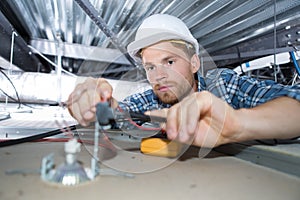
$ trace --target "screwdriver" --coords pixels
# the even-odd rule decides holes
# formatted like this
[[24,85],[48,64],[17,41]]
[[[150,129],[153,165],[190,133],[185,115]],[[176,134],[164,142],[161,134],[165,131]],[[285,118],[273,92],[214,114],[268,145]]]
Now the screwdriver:
[[[172,141],[168,139],[166,134],[158,134],[151,137],[142,139],[140,145],[140,151],[145,154],[149,155],[165,157],[175,157],[179,155],[182,149],[183,145],[176,141]],[[114,121],[115,121],[115,115],[121,116],[121,120],[123,120],[127,117],[129,117],[133,120],[136,120],[144,122],[166,122],[166,118],[162,117],[146,115],[142,113],[131,112],[127,113],[121,112],[114,112],[107,102],[102,102],[97,104],[97,108],[96,113],[98,121],[100,125],[106,125]]]

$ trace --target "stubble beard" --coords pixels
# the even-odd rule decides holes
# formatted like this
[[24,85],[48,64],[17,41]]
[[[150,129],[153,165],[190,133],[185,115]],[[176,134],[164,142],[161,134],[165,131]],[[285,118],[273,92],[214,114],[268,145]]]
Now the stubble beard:
[[162,102],[168,104],[173,105],[179,102],[178,98],[176,96],[173,92],[165,92],[167,93],[160,94],[156,93],[156,94]]
[[154,88],[154,92],[162,102],[168,104],[173,105],[177,103],[187,96],[188,95],[192,93],[193,89],[191,85],[193,84],[192,80],[191,82],[184,84],[178,84],[174,83],[172,84],[177,86],[175,90],[170,90],[166,92],[162,93],[158,91],[160,84],[156,84],[153,88]]

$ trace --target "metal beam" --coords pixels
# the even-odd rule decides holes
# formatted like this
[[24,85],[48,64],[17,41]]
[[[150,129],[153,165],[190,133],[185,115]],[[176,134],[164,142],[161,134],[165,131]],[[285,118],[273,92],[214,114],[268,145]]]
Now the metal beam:
[[[24,39],[18,34],[19,35],[15,37],[14,41],[13,56],[12,63],[25,71],[48,71],[49,69],[43,66],[36,56],[34,55],[28,47]],[[12,34],[16,31],[4,15],[0,11],[0,42],[1,46],[0,51],[0,56],[2,56],[5,60],[10,61],[11,41]]]
[[89,0],[75,0],[75,1],[83,10],[90,18],[100,29],[105,35],[111,39],[111,41],[116,47],[118,49],[123,53],[130,63],[137,67],[138,67],[138,64],[131,58],[127,52],[125,47],[123,47],[116,36],[112,30],[110,30],[106,23],[101,17],[97,10],[95,8],[90,2]]
[[231,155],[244,160],[276,170],[295,176],[300,177],[300,167],[299,169],[300,161],[299,146],[300,140],[279,140],[277,145],[272,145],[275,141],[262,141],[265,145],[258,143],[251,144],[251,142],[247,143],[235,143],[221,146],[214,149],[215,151],[229,155]]
[[[260,57],[274,54],[274,49],[266,49],[262,50],[253,51],[245,52],[241,52],[239,57],[238,53],[233,53],[218,55],[214,55],[210,57],[201,57],[205,60],[202,61],[209,61],[211,60],[216,61],[220,61],[224,60],[233,59],[247,58],[247,59]],[[296,46],[294,47],[289,47],[277,48],[275,51],[275,53],[281,53],[286,52],[295,51],[295,47],[299,50],[300,46]]]
[[[131,65],[131,64],[125,56],[125,55],[120,52],[119,50],[92,46],[89,46],[78,44],[62,43],[62,50],[63,48],[62,56],[65,57],[78,59],[82,59],[91,61],[95,61],[111,63],[122,64],[127,65]],[[36,49],[41,53],[46,55],[57,56],[56,47],[56,42],[54,41],[45,40],[41,39],[35,39],[30,41],[30,45]]]

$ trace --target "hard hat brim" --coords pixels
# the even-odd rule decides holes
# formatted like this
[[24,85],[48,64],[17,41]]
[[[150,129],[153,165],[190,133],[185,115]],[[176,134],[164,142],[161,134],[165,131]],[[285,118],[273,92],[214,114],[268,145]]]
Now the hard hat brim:
[[128,54],[133,58],[138,61],[140,61],[140,55],[138,55],[139,51],[144,48],[149,46],[153,45],[162,41],[174,39],[183,40],[188,42],[194,45],[197,55],[198,53],[198,44],[196,40],[192,40],[188,38],[185,36],[179,34],[168,32],[161,32],[159,33],[153,34],[153,35],[142,38],[142,39],[131,42],[127,47]]

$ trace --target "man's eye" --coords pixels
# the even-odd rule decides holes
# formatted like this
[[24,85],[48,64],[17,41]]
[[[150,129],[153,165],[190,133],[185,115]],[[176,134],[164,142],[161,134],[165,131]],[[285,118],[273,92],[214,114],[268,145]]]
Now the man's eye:
[[151,71],[155,69],[155,66],[150,66],[152,65],[148,66],[145,67],[146,71]]
[[172,60],[168,60],[167,64],[169,65],[173,65],[174,63],[174,61]]

